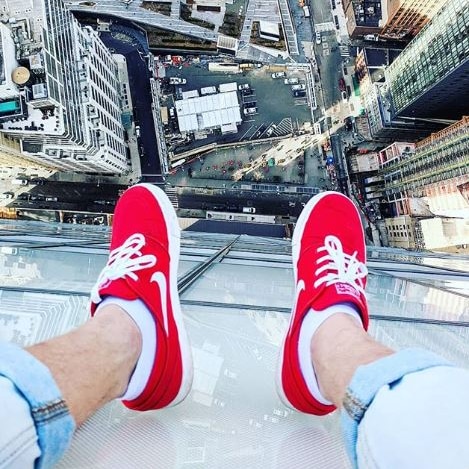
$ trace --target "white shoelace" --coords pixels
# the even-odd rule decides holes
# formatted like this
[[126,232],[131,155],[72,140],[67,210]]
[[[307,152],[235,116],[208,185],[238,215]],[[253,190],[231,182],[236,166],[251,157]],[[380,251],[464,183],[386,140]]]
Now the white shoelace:
[[134,280],[138,280],[138,275],[134,272],[144,269],[152,267],[156,264],[157,260],[155,256],[150,254],[142,255],[141,249],[146,243],[145,237],[139,233],[135,233],[128,238],[121,246],[111,251],[108,262],[101,272],[96,283],[91,292],[91,300],[96,304],[102,300],[99,294],[99,290],[109,282],[127,276]]
[[[324,246],[317,249],[317,253],[324,252],[328,253],[316,260],[317,265],[324,264],[316,270],[315,275],[318,277],[313,286],[316,288],[325,283],[327,286],[338,283],[348,284],[363,294],[364,294],[364,283],[363,279],[367,276],[368,272],[366,266],[356,258],[357,250],[351,255],[344,253],[340,240],[334,236],[330,235],[325,237]],[[323,273],[328,270],[327,274]]]

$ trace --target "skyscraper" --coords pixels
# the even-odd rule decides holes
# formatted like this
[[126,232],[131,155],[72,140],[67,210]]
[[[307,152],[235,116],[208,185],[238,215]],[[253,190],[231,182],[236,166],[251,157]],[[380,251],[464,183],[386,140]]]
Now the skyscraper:
[[387,3],[386,13],[383,17],[384,26],[380,33],[381,37],[393,39],[399,39],[407,37],[415,37],[420,31],[443,5],[446,0],[428,0],[424,1],[418,0],[389,0]]
[[[400,243],[404,238],[423,247],[432,247],[428,238],[433,237],[432,242],[439,242],[441,248],[445,242],[459,244],[469,230],[469,226],[464,219],[469,216],[469,204],[462,194],[461,187],[468,182],[467,169],[469,165],[469,117],[465,117],[458,122],[430,136],[414,145],[407,143],[395,143],[380,152],[380,171],[384,184],[383,191],[385,199],[389,205],[389,210],[393,217],[385,221]],[[447,230],[452,229],[460,233],[459,237],[454,235],[435,239],[434,224],[439,224]],[[426,218],[425,223],[412,220],[413,216]],[[415,230],[412,226],[419,226],[420,236],[411,235]],[[407,220],[401,224],[395,220]],[[404,247],[417,247],[410,244]],[[425,224],[429,225],[425,230]],[[396,226],[400,227],[398,232]]]
[[448,0],[445,4],[391,65],[386,69],[386,80],[390,94],[393,115],[400,117],[459,119],[466,113],[469,100],[469,9],[466,2],[459,0]]
[[442,6],[446,0],[343,0],[342,4],[347,20],[347,26],[349,34],[353,37],[357,37],[369,34],[376,34],[383,38],[392,39],[409,39],[415,36],[428,22]]
[[20,0],[10,0],[2,11],[1,38],[1,65],[3,80],[0,84],[0,131],[19,140],[22,152],[61,170],[116,174],[125,172],[128,168],[119,100],[120,90],[116,63],[96,33],[89,27],[82,27],[66,8],[61,0],[33,0],[27,3]]

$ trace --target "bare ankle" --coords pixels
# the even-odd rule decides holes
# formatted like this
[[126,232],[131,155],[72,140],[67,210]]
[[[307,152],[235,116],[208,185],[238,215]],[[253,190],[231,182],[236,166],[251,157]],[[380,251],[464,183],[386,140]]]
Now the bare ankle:
[[103,327],[108,330],[106,336],[111,343],[116,343],[116,353],[122,354],[122,363],[128,373],[119,373],[120,380],[116,382],[111,399],[115,399],[125,393],[131,375],[134,369],[141,352],[142,344],[142,337],[139,329],[131,317],[121,308],[115,305],[110,305],[103,308],[94,319],[102,322]]
[[321,393],[325,398],[334,403],[337,407],[341,407],[345,392],[358,366],[365,365],[385,356],[392,354],[392,350],[378,343],[349,315],[339,313],[332,316],[321,325],[314,335],[311,345],[311,357]]

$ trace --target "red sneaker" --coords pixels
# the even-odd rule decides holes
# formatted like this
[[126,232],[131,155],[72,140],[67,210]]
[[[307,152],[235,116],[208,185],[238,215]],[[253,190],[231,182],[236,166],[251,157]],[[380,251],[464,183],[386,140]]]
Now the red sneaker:
[[183,323],[177,287],[177,271],[179,259],[180,230],[175,212],[169,200],[163,191],[151,184],[139,184],[128,189],[119,200],[115,211],[109,259],[92,291],[91,298],[91,311],[93,316],[98,305],[105,296],[112,296],[127,300],[141,299],[154,316],[157,339],[156,355],[147,385],[141,394],[135,399],[123,402],[128,407],[135,410],[150,410],[177,404],[185,398],[191,387],[193,371],[190,346]]
[[367,270],[365,266],[366,254],[363,229],[357,209],[347,196],[334,192],[324,192],[313,197],[304,208],[298,220],[292,239],[292,257],[296,289],[294,306],[291,314],[289,327],[281,349],[277,377],[277,387],[280,397],[286,405],[302,412],[318,415],[324,415],[335,410],[335,406],[321,403],[309,391],[300,368],[298,353],[298,344],[301,325],[304,317],[309,310],[320,311],[339,303],[351,303],[356,306],[360,313],[364,328],[368,328],[368,309],[364,291],[366,283]]

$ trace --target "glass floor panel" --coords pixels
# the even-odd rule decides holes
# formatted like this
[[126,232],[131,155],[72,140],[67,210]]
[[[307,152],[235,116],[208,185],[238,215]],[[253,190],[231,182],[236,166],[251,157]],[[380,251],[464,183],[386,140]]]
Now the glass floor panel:
[[[292,267],[286,262],[290,246],[287,240],[277,240],[272,245],[273,258],[268,255],[268,245],[263,238],[259,240],[261,255],[252,256],[257,238],[183,232],[179,278],[196,275],[180,298],[192,346],[195,366],[194,386],[187,399],[177,407],[142,414],[130,411],[117,401],[107,405],[80,428],[59,468],[185,468],[216,469],[225,468],[294,469],[307,467],[339,469],[350,467],[342,442],[338,413],[322,418],[299,414],[284,407],[275,393],[275,368],[278,349],[287,324],[293,293]],[[28,345],[68,331],[87,320],[89,291],[105,261],[108,231],[99,228],[0,221],[0,237],[9,242],[0,243],[0,339]],[[370,333],[390,347],[425,347],[464,367],[469,368],[469,277],[462,271],[468,260],[443,255],[410,253],[370,249],[370,273],[367,289],[372,317]],[[234,242],[230,252],[210,263],[213,254]],[[422,267],[417,278],[409,273],[416,265]],[[206,270],[196,271],[206,261]]]
[[[193,467],[206,469],[273,468],[293,468],[316,467],[324,469],[350,468],[340,434],[338,414],[323,418],[313,418],[292,411],[283,406],[275,392],[274,377],[279,335],[275,332],[285,329],[287,316],[281,314],[277,317],[267,314],[240,310],[236,313],[218,308],[184,306],[186,324],[191,340],[195,370],[193,388],[187,399],[176,407],[142,414],[129,411],[118,402],[111,403],[89,420],[77,433],[71,448],[62,462],[56,467],[65,469],[89,467],[112,468],[180,468]],[[274,328],[274,337],[271,336],[270,327]]]

